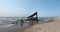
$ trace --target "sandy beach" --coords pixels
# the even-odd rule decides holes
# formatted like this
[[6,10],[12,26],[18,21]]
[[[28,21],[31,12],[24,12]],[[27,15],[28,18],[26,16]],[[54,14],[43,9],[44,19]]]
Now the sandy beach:
[[[60,32],[60,17],[59,17],[52,19],[47,22],[40,23],[32,26],[28,25],[28,23],[24,23],[24,25],[22,26],[17,25],[13,25],[8,27],[4,27],[0,28],[0,32]],[[51,21],[52,20],[54,21]]]
[[[0,26],[0,32],[60,32],[60,17],[55,17],[57,18],[50,19],[50,20],[46,22],[42,21],[44,22],[40,22],[37,24],[32,26],[27,23],[24,23],[23,26],[20,26],[20,24],[15,25],[17,24],[13,24],[2,26]],[[19,21],[19,23],[20,23],[20,22]]]
[[34,26],[29,28],[24,31],[25,32],[60,32],[60,17],[56,17],[58,18],[51,19],[55,21],[46,22],[46,23],[34,25]]

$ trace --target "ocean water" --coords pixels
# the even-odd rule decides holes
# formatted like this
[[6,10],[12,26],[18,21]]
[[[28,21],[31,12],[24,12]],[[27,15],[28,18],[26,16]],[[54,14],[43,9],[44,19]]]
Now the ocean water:
[[8,27],[13,25],[15,25],[10,23],[12,22],[4,21],[0,21],[0,27]]
[[[16,32],[18,30],[24,28],[22,27],[26,27],[29,26],[27,22],[28,22],[30,21],[25,22],[23,26],[20,25],[20,21],[18,21],[16,20],[20,20],[22,18],[0,18],[0,32]],[[19,23],[18,24],[14,23],[13,25],[12,22],[15,22],[16,21]]]
[[[28,22],[29,24],[29,21],[24,21],[24,22],[23,26],[20,25],[20,21],[18,21],[16,20],[19,20],[22,18],[0,18],[0,32],[16,32],[18,30],[23,28],[24,27],[25,27],[29,26]],[[40,23],[43,22],[47,21],[52,18],[40,18],[38,19]],[[16,22],[15,21],[19,22],[18,23],[16,26],[16,24],[12,24],[12,22]],[[25,18],[24,17],[24,19],[25,19]]]
[[[9,26],[14,25],[11,23],[18,20],[18,19],[22,19],[20,18],[0,18],[0,26]],[[45,18],[41,18],[37,19],[40,21],[38,22],[43,22],[47,21],[53,17],[48,18],[48,17]],[[25,18],[24,17],[24,19],[25,19]],[[18,22],[19,22],[20,21],[18,21]],[[28,21],[27,20],[27,22],[28,22]]]

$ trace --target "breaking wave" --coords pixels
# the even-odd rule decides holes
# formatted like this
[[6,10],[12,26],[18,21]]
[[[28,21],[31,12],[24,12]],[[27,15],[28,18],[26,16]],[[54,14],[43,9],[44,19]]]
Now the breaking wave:
[[1,27],[9,27],[15,25],[13,24],[7,24],[9,25],[4,25],[0,26]]

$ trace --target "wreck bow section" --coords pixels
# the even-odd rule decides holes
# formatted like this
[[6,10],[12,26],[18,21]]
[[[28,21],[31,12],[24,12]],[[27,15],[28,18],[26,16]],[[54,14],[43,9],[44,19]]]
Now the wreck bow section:
[[37,12],[33,13],[32,15],[28,16],[28,20],[31,22],[29,22],[30,24],[34,24],[38,23],[38,16]]

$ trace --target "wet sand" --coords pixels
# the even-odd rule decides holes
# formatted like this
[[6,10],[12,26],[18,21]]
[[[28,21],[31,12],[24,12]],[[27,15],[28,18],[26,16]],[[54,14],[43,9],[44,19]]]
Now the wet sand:
[[16,25],[14,25],[10,26],[0,27],[0,32],[16,32],[17,29],[19,28],[21,28]]
[[0,26],[0,32],[17,32],[17,30],[18,30],[22,31],[24,27],[25,30],[25,26],[27,29],[28,26],[31,27],[27,24],[29,23],[24,23],[22,27],[20,24],[14,24],[12,25],[10,24],[6,26]]
[[25,27],[16,31],[17,32],[23,32],[27,29],[31,27],[32,26],[27,26],[29,27]]

